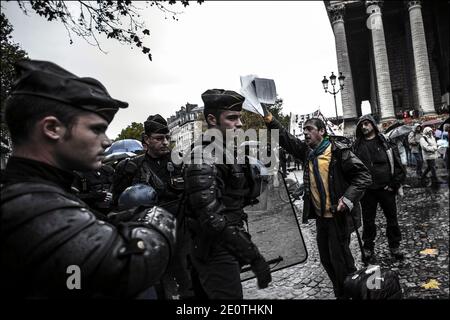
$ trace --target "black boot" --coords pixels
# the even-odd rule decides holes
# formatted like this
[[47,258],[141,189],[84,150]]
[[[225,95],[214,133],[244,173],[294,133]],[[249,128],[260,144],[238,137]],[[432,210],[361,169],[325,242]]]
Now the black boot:
[[362,258],[363,263],[366,264],[373,264],[376,262],[376,258],[373,249],[369,249],[365,248],[363,249],[364,253],[364,258]]
[[390,248],[391,255],[396,259],[398,260],[402,260],[404,259],[404,255],[400,249],[398,248]]

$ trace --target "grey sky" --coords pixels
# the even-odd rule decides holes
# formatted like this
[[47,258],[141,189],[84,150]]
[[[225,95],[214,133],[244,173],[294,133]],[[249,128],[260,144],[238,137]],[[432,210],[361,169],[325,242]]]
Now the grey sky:
[[[311,113],[319,107],[326,116],[335,116],[333,96],[324,93],[321,82],[323,75],[329,76],[332,71],[337,72],[334,36],[322,1],[250,1],[207,1],[200,5],[193,3],[186,8],[179,6],[174,8],[184,12],[179,17],[179,22],[164,18],[162,13],[152,8],[141,12],[151,33],[149,44],[153,57],[152,63],[138,49],[133,49],[109,39],[102,40],[101,44],[107,55],[73,35],[74,44],[70,45],[65,28],[59,22],[49,22],[33,15],[25,16],[14,2],[2,3],[3,11],[14,27],[13,39],[27,51],[32,59],[50,60],[80,76],[91,76],[101,81],[113,97],[129,102],[130,108],[118,112],[108,131],[111,138],[115,138],[120,131],[132,122],[142,122],[150,114],[158,113],[167,118],[187,102],[202,105],[201,93],[210,88],[221,88],[240,91],[240,75],[256,74],[260,77],[271,78],[275,80],[279,96],[284,99],[284,113]],[[338,99],[338,113],[342,114],[339,94]]]

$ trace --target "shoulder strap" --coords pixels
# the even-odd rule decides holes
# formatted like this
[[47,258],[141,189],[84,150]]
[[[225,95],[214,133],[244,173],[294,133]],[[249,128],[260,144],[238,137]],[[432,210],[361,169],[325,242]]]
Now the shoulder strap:
[[[142,163],[140,167],[142,170],[143,176],[145,176],[145,181],[141,181],[141,182],[145,183],[149,183],[155,190],[160,193],[161,189],[165,189],[165,184],[151,168],[149,164],[145,161],[142,161]],[[142,174],[140,178],[142,180]]]

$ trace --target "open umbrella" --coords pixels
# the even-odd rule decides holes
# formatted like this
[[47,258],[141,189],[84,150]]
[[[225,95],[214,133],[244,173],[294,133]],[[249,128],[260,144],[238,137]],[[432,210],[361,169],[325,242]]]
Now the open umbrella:
[[136,151],[144,150],[143,149],[141,142],[135,139],[122,139],[124,140],[119,140],[114,142],[105,152],[106,156],[107,155],[114,153],[118,153],[131,152],[136,153]]
[[394,139],[410,133],[413,129],[413,127],[412,126],[402,125],[393,129],[387,133],[387,135],[390,139]]
[[400,127],[400,126],[404,125],[403,121],[396,121],[387,128],[385,129],[385,133],[387,134],[396,128]]
[[109,154],[104,158],[103,163],[105,163],[107,164],[122,160],[126,158],[128,158],[136,156],[136,154],[131,152],[116,152]]
[[423,128],[425,126],[439,125],[445,121],[442,119],[431,119],[433,120],[429,120],[422,123]]

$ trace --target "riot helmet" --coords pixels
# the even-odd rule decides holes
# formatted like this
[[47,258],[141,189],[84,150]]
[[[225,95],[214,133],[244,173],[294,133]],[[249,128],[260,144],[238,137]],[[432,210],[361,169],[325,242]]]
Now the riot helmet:
[[125,189],[119,197],[118,201],[118,205],[120,210],[130,209],[131,208],[140,206],[151,207],[157,204],[158,200],[157,193],[150,185],[139,183],[141,184],[136,184],[129,187]]

